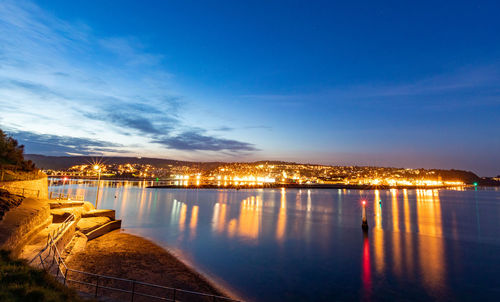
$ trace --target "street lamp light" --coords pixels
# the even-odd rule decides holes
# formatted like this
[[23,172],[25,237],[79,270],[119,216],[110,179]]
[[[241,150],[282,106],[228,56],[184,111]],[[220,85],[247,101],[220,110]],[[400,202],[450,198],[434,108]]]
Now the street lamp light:
[[95,207],[97,210],[98,200],[100,184],[100,181],[101,167],[97,164],[93,166],[94,170],[98,172],[98,175],[97,190],[95,203]]

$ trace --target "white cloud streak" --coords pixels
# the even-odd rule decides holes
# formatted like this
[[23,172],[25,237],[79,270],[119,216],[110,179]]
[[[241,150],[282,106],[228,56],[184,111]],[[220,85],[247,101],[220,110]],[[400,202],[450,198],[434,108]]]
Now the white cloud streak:
[[[31,2],[19,1],[1,1],[0,6],[0,106],[2,110],[1,126],[11,131],[25,131],[38,134],[93,139],[124,147],[121,151],[132,150],[137,152],[137,145],[145,153],[160,153],[170,146],[153,143],[153,136],[174,136],[193,129],[188,121],[179,118],[178,111],[182,97],[172,90],[173,75],[169,74],[162,65],[162,55],[148,52],[147,47],[133,37],[103,37],[96,35],[88,25],[70,23],[48,13]],[[201,147],[196,145],[196,151]]]

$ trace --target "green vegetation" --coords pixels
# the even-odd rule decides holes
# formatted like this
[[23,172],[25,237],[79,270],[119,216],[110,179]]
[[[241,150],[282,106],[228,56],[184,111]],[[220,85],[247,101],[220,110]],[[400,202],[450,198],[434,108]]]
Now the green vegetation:
[[19,260],[14,260],[9,256],[9,252],[0,249],[0,301],[7,302],[21,301],[26,302],[34,301],[39,302],[48,301],[52,302],[75,301],[85,301],[77,296],[76,292],[57,282],[54,278],[44,271],[32,268],[25,263],[25,261]]
[[17,170],[28,171],[34,171],[35,167],[34,163],[30,160],[25,161],[24,156],[24,145],[19,145],[18,141],[11,137],[7,135],[0,129],[0,165],[5,169]]

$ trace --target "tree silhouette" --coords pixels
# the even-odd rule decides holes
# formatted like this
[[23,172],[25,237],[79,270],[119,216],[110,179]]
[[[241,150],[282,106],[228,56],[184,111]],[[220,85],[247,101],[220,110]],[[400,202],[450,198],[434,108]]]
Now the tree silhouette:
[[0,129],[0,164],[6,168],[12,167],[17,170],[18,169],[27,171],[31,171],[35,169],[35,165],[31,160],[25,161],[24,158],[24,145],[19,145],[17,140],[7,135],[4,131]]

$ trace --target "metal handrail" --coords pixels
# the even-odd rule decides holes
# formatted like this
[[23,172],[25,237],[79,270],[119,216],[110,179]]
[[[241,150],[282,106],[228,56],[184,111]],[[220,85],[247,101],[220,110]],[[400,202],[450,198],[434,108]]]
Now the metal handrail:
[[60,193],[50,192],[49,197],[49,199],[60,200],[67,200],[84,201],[84,195],[80,194],[75,194],[75,195]]
[[49,248],[49,252],[47,256],[45,256],[45,259],[49,257],[51,253],[51,249],[53,245],[57,250],[57,246],[55,246],[54,238],[56,238],[60,235],[70,222],[74,221],[75,216],[71,213],[61,224],[61,225],[51,232],[49,232],[46,244],[42,250],[29,261],[29,263],[32,263],[35,259],[40,258],[41,260],[41,255]]
[[[135,295],[167,301],[176,301],[176,293],[185,293],[198,296],[212,298],[213,301],[222,300],[233,302],[239,302],[237,300],[217,295],[209,294],[153,284],[134,280],[115,277],[92,273],[68,268],[58,249],[54,238],[57,238],[61,234],[63,229],[74,219],[74,215],[70,215],[57,229],[56,232],[49,233],[47,243],[47,245],[31,262],[38,257],[40,259],[40,263],[43,269],[50,272],[50,268],[57,262],[56,279],[61,275],[64,286],[68,281],[95,287],[95,297],[97,297],[99,288],[119,292],[127,293],[131,294],[131,301],[133,301]],[[142,292],[135,291],[135,284],[151,287],[172,291],[173,298],[152,295]],[[99,279],[107,279],[128,282],[132,284],[132,290],[128,290],[109,286],[99,285]],[[82,275],[96,278],[96,284],[74,279],[68,277],[68,272],[76,273]],[[49,249],[49,254],[42,259],[42,254],[45,250]],[[45,261],[52,253],[52,265],[47,265],[51,261]],[[52,233],[57,234],[56,237],[52,237]],[[64,269],[61,268],[61,264]]]
[[49,233],[49,237],[56,238],[59,236],[69,223],[73,221],[74,219],[74,214],[70,214],[61,224],[58,228]]

